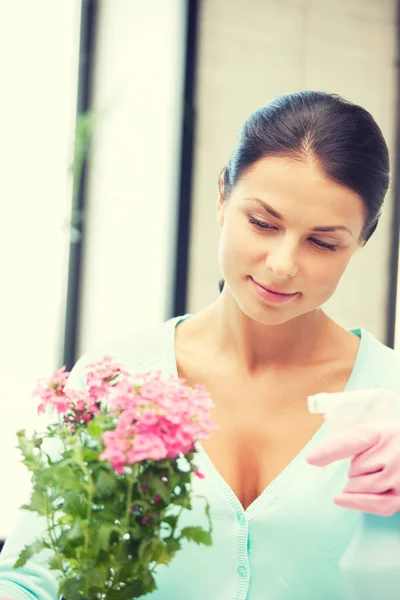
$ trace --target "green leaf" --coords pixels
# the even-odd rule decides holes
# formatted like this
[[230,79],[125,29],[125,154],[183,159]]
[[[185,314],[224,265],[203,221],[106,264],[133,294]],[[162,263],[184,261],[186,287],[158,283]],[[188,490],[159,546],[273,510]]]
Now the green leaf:
[[174,472],[169,475],[169,484],[171,488],[172,489],[173,489],[178,485],[180,485],[185,478],[185,474],[182,473],[178,471],[179,472]]
[[32,454],[32,456],[24,458],[21,462],[27,467],[29,471],[33,472],[38,471],[43,468],[43,463],[42,459],[38,456],[33,456]]
[[73,447],[74,453],[74,457],[76,461],[78,464],[84,462],[83,451],[83,447],[80,443],[76,443]]
[[82,597],[80,593],[82,583],[82,578],[75,576],[74,577],[63,580],[60,589],[60,593],[64,598],[73,599],[77,599]]
[[168,564],[172,560],[173,556],[169,551],[169,549],[165,542],[161,540],[157,540],[157,544],[153,547],[153,560],[158,564]]
[[84,458],[85,462],[93,462],[98,460],[100,452],[89,448],[85,448],[84,451]]
[[88,510],[88,505],[87,498],[83,495],[78,495],[72,492],[67,492],[65,498],[65,502],[63,507],[63,511],[75,517],[86,519]]
[[85,575],[90,582],[90,585],[96,588],[102,588],[104,591],[105,585],[110,578],[110,572],[108,567],[104,565],[100,565],[86,571]]
[[189,541],[192,541],[198,544],[203,544],[209,547],[212,543],[211,534],[200,527],[184,527],[181,532],[181,536]]
[[144,539],[140,544],[138,554],[139,554],[139,558],[145,565],[155,560],[155,556],[157,555],[160,542],[157,538],[152,538],[148,539]]
[[173,555],[174,554],[179,550],[181,549],[181,544],[179,540],[175,538],[171,537],[164,540],[169,553]]
[[59,556],[53,555],[48,560],[48,564],[51,570],[60,570],[60,561],[58,557]]
[[170,502],[171,498],[171,492],[169,488],[161,481],[158,478],[151,481],[151,485],[155,492],[155,494],[158,494],[167,504]]
[[190,497],[187,495],[179,495],[174,498],[174,504],[177,505],[181,506],[187,509],[188,510],[192,510],[191,502],[190,501]]
[[167,523],[172,529],[175,529],[179,517],[178,513],[177,515],[170,515],[164,516],[163,521]]
[[44,484],[50,487],[56,487],[65,494],[66,491],[73,492],[77,494],[82,493],[82,476],[80,468],[75,464],[70,464],[70,458],[67,462],[61,461],[55,464],[44,472],[40,474]]
[[100,425],[96,419],[93,419],[89,424],[87,428],[88,434],[94,437],[101,436],[103,432],[103,428]]
[[142,535],[142,527],[137,523],[131,523],[131,524],[129,528],[129,533],[130,535],[133,540],[137,540],[141,539]]
[[58,523],[62,525],[63,524],[72,525],[72,524],[74,521],[74,517],[70,515],[66,514],[64,514],[58,518]]
[[115,558],[117,562],[118,565],[122,565],[128,561],[129,561],[129,553],[130,555],[129,549],[126,543],[119,543],[116,548],[115,551]]
[[114,474],[106,471],[102,470],[97,478],[96,483],[96,496],[100,498],[106,498],[112,496],[117,486],[116,478]]
[[31,470],[30,466],[42,465],[43,463],[42,459],[40,454],[38,454],[38,449],[42,443],[42,439],[35,436],[33,439],[29,439],[26,437],[25,430],[21,430],[17,432],[18,446],[21,452],[25,459],[23,462]]
[[72,527],[66,534],[66,539],[72,547],[77,547],[83,544],[85,538],[84,533],[84,529],[79,521],[75,521]]
[[51,547],[49,543],[44,540],[40,539],[29,545],[26,545],[22,551],[21,551],[15,564],[14,563],[14,568],[19,568],[25,565],[28,560],[41,551],[45,549],[50,549]]
[[150,572],[147,570],[142,573],[140,579],[128,583],[124,589],[124,594],[126,598],[138,598],[143,596],[157,589],[157,587],[154,579]]
[[21,509],[36,512],[43,516],[47,515],[49,503],[49,499],[44,490],[38,487],[34,487],[29,503],[27,503],[21,506]]
[[113,531],[117,531],[117,526],[110,524],[106,523],[100,525],[97,530],[92,543],[92,548],[95,555],[97,555],[101,550],[108,551],[110,547],[110,536]]

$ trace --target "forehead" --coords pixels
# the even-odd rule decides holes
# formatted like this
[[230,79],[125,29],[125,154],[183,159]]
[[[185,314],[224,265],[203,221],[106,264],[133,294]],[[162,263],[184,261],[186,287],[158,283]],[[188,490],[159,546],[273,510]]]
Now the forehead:
[[268,203],[285,218],[289,219],[300,217],[310,223],[310,226],[323,225],[352,224],[353,228],[358,226],[362,228],[366,214],[364,202],[354,191],[327,178],[315,161],[309,160],[299,160],[283,157],[268,157],[260,160],[247,172],[239,180],[233,192],[237,198],[258,198]]

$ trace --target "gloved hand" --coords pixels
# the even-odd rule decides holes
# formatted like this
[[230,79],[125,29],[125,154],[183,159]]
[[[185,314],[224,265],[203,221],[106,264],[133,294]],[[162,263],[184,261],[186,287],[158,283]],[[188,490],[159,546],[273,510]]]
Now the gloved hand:
[[341,494],[334,498],[334,502],[342,507],[383,516],[391,516],[400,510],[400,422],[391,420],[378,422],[374,425],[367,425],[351,427],[339,434],[334,434],[312,451],[306,458],[309,463],[316,466],[324,466],[341,459],[352,458],[351,465],[348,475],[349,480]]

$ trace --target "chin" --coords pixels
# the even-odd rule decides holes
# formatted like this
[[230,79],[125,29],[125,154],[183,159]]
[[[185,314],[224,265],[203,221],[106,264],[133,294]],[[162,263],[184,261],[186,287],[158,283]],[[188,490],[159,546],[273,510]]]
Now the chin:
[[303,296],[287,304],[274,304],[264,301],[253,294],[249,294],[247,290],[238,285],[235,291],[230,285],[225,284],[230,293],[231,297],[240,311],[247,317],[253,321],[266,326],[278,326],[283,325],[308,313],[314,311],[317,307],[305,307]]
[[277,326],[282,325],[300,316],[300,314],[296,312],[288,310],[282,307],[272,307],[259,305],[254,307],[254,303],[237,302],[240,309],[249,319],[266,326]]
[[249,318],[256,322],[266,326],[278,326],[286,324],[294,319],[300,315],[293,315],[289,314],[283,315],[284,314],[277,315],[265,314],[265,311],[253,311],[253,314],[248,314]]

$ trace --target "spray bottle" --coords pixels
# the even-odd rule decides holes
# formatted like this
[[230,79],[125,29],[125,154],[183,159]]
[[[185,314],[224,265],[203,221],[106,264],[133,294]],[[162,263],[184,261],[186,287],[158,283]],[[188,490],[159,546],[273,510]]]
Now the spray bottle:
[[[400,600],[400,513],[387,517],[366,513],[362,513],[360,526],[341,559],[339,564],[348,600]],[[310,413],[324,414],[329,433],[338,433],[354,426],[373,424],[382,421],[395,420],[400,417],[400,398],[393,393],[385,390],[362,390],[329,394],[325,393],[309,397],[308,406]]]

